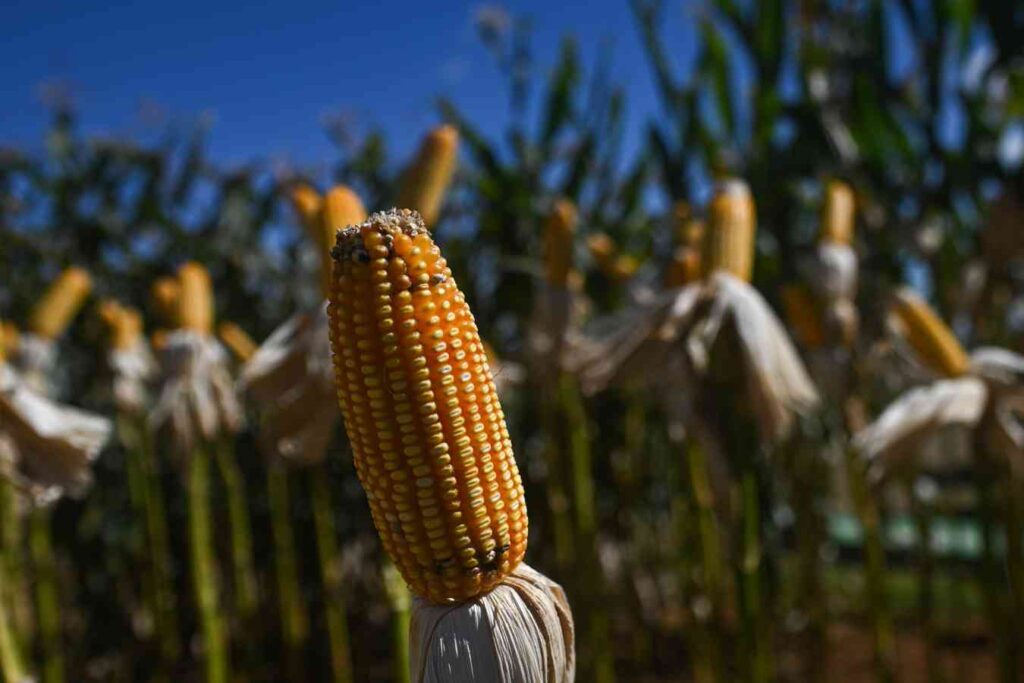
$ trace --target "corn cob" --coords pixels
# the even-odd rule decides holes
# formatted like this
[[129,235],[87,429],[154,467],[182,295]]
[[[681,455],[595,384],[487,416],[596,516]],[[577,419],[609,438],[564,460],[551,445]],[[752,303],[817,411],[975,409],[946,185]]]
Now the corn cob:
[[319,248],[322,260],[322,282],[324,294],[329,290],[332,267],[331,251],[334,246],[337,232],[342,229],[365,221],[367,216],[363,203],[355,192],[346,186],[338,185],[331,189],[325,196],[316,235],[311,235]]
[[804,286],[791,284],[783,287],[781,291],[782,304],[787,321],[797,340],[807,349],[811,350],[819,348],[825,344],[825,335],[820,313],[816,302],[808,289]]
[[292,204],[298,214],[303,225],[311,237],[318,238],[318,227],[320,223],[320,218],[323,199],[313,187],[304,183],[297,183],[291,187],[289,194]]
[[567,286],[573,259],[573,240],[577,225],[578,216],[575,205],[567,199],[559,199],[554,205],[546,221],[543,237],[543,255],[547,280],[550,285],[562,288]]
[[424,224],[429,227],[435,224],[439,216],[443,200],[455,170],[459,138],[458,131],[451,125],[442,125],[431,131],[424,139],[414,160],[404,172],[397,200],[398,206],[418,211],[422,216]]
[[19,344],[20,334],[16,326],[12,322],[0,320],[0,363],[4,360],[5,356],[15,351]]
[[705,235],[705,225],[703,221],[693,216],[688,203],[681,201],[676,203],[673,211],[675,240],[677,244],[665,276],[665,286],[669,288],[682,286],[700,278],[702,265],[702,247]]
[[587,237],[586,241],[586,245],[591,257],[599,269],[603,272],[609,269],[614,260],[617,253],[617,246],[612,238],[607,234],[603,232],[598,232]]
[[158,352],[162,351],[167,347],[171,331],[166,329],[155,329],[150,336],[150,344],[153,349]]
[[245,362],[255,353],[258,347],[251,337],[239,326],[232,322],[225,321],[219,324],[217,330],[219,339],[240,361]]
[[329,299],[330,333],[338,393],[358,475],[366,491],[374,521],[385,548],[414,592],[435,603],[467,599],[489,590],[519,565],[525,553],[528,527],[522,484],[486,357],[471,311],[418,214],[407,209],[372,214],[368,221],[340,232],[334,252],[334,275]]
[[688,202],[679,199],[673,206],[671,211],[671,215],[674,237],[676,243],[681,244],[687,243],[687,236],[690,224],[694,219],[692,208]]
[[213,329],[213,296],[210,276],[206,268],[195,262],[190,261],[179,267],[178,274],[178,279],[180,287],[178,302],[177,321],[182,328],[204,334],[210,334]]
[[180,282],[172,276],[165,276],[154,281],[151,290],[151,304],[154,312],[164,324],[178,326],[178,302],[180,294]]
[[946,377],[955,377],[963,375],[968,371],[970,362],[968,355],[951,330],[924,300],[908,288],[904,287],[895,292],[892,312],[906,340],[914,349],[925,366]]
[[84,269],[71,267],[63,271],[51,285],[33,310],[29,320],[28,329],[35,334],[46,339],[55,339],[63,334],[90,292],[92,287],[91,277]]
[[706,241],[706,276],[722,269],[740,279],[749,282],[752,274],[755,241],[756,217],[754,202],[746,183],[740,180],[729,180],[718,185],[710,206],[710,225]]
[[827,183],[822,211],[821,226],[819,236],[819,241],[847,245],[852,243],[854,231],[855,201],[852,189],[842,181],[834,180]]
[[142,334],[142,319],[138,312],[131,308],[123,306],[115,300],[103,300],[99,308],[99,316],[108,329],[111,349],[125,349],[130,348],[135,344]]

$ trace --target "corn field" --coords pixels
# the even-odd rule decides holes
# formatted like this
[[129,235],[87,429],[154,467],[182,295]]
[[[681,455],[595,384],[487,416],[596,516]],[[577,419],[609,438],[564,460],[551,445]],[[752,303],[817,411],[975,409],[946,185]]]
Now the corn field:
[[337,118],[325,126],[334,161],[328,171],[260,163],[227,169],[209,156],[204,127],[170,127],[156,140],[84,136],[74,102],[56,97],[41,152],[0,146],[0,675],[8,683],[118,681],[550,682],[1024,681],[1024,20],[1020,6],[991,0],[698,3],[693,64],[685,68],[669,30],[677,5],[657,0],[629,2],[658,107],[638,123],[605,52],[565,37],[552,64],[537,63],[530,19],[494,11],[479,14],[478,37],[493,57],[508,124],[471,120],[452,101],[422,102],[438,119],[410,154],[393,154],[385,132]]

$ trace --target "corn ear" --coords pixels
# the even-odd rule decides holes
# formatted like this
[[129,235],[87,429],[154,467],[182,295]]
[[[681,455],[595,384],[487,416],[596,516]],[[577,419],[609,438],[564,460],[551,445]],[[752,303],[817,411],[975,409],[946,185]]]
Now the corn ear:
[[178,311],[181,289],[179,281],[174,276],[163,276],[154,281],[150,293],[151,305],[156,316],[166,325],[178,326]]
[[289,191],[289,198],[304,228],[312,239],[319,239],[319,230],[321,211],[323,203],[323,199],[315,189],[308,184],[299,182],[293,185]]
[[672,260],[665,275],[665,287],[670,288],[680,287],[700,279],[701,275],[701,255],[698,249],[686,246],[681,246],[674,249]]
[[16,325],[8,321],[4,321],[0,320],[0,362],[2,362],[6,356],[17,350],[20,340],[20,333]]
[[970,360],[966,351],[957,339],[953,332],[924,300],[906,286],[896,291],[893,301],[892,313],[907,341],[916,352],[921,362],[927,367],[945,377],[958,377],[968,372]]
[[753,198],[745,181],[733,179],[719,184],[710,205],[710,226],[706,237],[705,274],[709,275],[721,269],[746,282],[750,281],[752,274],[755,243],[756,215]]
[[182,265],[178,271],[178,278],[180,286],[180,294],[178,304],[178,322],[182,328],[209,335],[213,329],[213,320],[214,310],[212,286],[209,272],[202,265],[190,261]]
[[116,301],[108,299],[102,302],[99,308],[99,316],[108,329],[110,348],[122,350],[130,348],[135,345],[141,336],[143,327],[141,315],[134,309],[122,305]]
[[790,284],[783,287],[781,291],[781,298],[785,316],[789,326],[798,342],[807,349],[812,350],[822,347],[825,343],[825,335],[823,323],[819,308],[810,291],[803,285]]
[[92,282],[88,273],[83,269],[76,267],[69,267],[61,273],[44,294],[31,313],[28,327],[31,332],[45,339],[55,339],[61,336],[79,310],[92,289]]
[[456,165],[459,134],[455,127],[448,125],[442,125],[431,131],[424,139],[415,158],[403,175],[397,199],[398,207],[419,211],[426,226],[432,227],[438,219],[445,194],[451,182]]
[[469,307],[418,214],[407,209],[373,214],[366,222],[340,232],[334,252],[334,275],[329,298],[330,334],[338,393],[359,479],[367,493],[374,521],[386,550],[415,594],[437,603],[467,599],[488,591],[518,566],[525,555],[528,527],[522,484],[482,342]]
[[575,205],[567,199],[559,199],[554,205],[546,220],[543,237],[543,255],[547,282],[553,286],[563,288],[567,286],[573,263],[573,241],[578,221],[578,215]]
[[851,187],[842,181],[834,180],[828,183],[825,190],[825,199],[823,205],[819,238],[820,242],[828,242],[845,245],[852,244],[855,226],[855,198]]
[[319,248],[322,261],[322,285],[325,296],[329,288],[332,268],[331,251],[334,246],[337,232],[349,226],[363,222],[367,216],[363,203],[357,194],[347,186],[339,185],[331,189],[324,197],[320,218],[316,224],[314,233],[310,235]]
[[226,321],[219,324],[217,329],[218,337],[223,344],[242,362],[249,360],[256,351],[258,347],[254,340],[238,325],[230,321]]
[[171,332],[170,330],[164,329],[155,329],[150,336],[150,345],[155,351],[160,352],[164,350],[167,346]]

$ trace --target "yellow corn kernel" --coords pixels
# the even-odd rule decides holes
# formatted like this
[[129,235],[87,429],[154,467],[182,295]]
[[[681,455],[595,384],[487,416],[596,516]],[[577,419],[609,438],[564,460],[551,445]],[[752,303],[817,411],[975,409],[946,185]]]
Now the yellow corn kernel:
[[163,276],[154,281],[150,294],[152,308],[157,317],[165,324],[177,326],[178,322],[178,315],[180,291],[180,283],[174,276]]
[[313,186],[300,182],[293,185],[289,190],[289,198],[304,228],[313,239],[319,240],[319,231],[321,211],[323,199]]
[[0,362],[2,362],[6,356],[17,350],[20,340],[20,334],[18,328],[12,322],[0,320]]
[[814,298],[806,286],[797,284],[784,285],[781,291],[781,299],[786,319],[789,326],[798,342],[809,350],[817,349],[825,345],[825,333],[820,310]]
[[955,377],[965,374],[969,368],[969,360],[968,355],[951,330],[925,301],[910,289],[903,286],[895,293],[892,311],[902,333],[917,353],[925,366],[946,377]]
[[414,593],[436,603],[467,599],[486,592],[521,564],[526,548],[528,527],[523,488],[486,355],[471,311],[419,215],[407,209],[372,214],[366,222],[340,232],[333,254],[335,261],[329,301],[330,335],[338,394],[358,476],[367,494],[373,519],[385,549]]
[[180,286],[180,294],[178,302],[178,323],[182,328],[209,335],[213,329],[213,320],[214,310],[212,286],[210,276],[206,268],[195,262],[189,261],[178,268],[178,279]]
[[573,240],[577,225],[578,217],[575,205],[566,198],[556,201],[546,221],[543,237],[543,255],[547,280],[549,284],[558,287],[566,287],[573,262]]
[[665,287],[670,288],[680,287],[700,279],[701,275],[701,256],[699,248],[687,246],[678,246],[673,253],[673,257],[665,274]]
[[63,334],[91,291],[92,283],[89,274],[83,269],[76,267],[69,267],[63,271],[44,294],[31,313],[28,327],[31,332],[46,339],[55,339]]
[[245,362],[253,356],[257,349],[257,345],[251,337],[239,326],[232,322],[226,321],[219,324],[217,329],[218,337],[223,344],[234,353],[238,360]]
[[142,319],[140,314],[134,309],[122,305],[115,300],[107,299],[100,304],[99,311],[99,317],[108,328],[109,342],[111,347],[115,349],[127,349],[135,345],[141,336],[142,332]]
[[706,237],[705,274],[709,275],[719,270],[728,272],[740,279],[749,282],[752,274],[755,243],[756,217],[754,202],[746,182],[734,179],[719,184],[710,205],[710,225]]
[[315,232],[310,235],[315,241],[320,251],[322,262],[321,270],[323,291],[325,295],[329,289],[332,267],[331,250],[335,243],[337,232],[349,226],[365,221],[367,216],[363,203],[357,194],[347,186],[339,185],[331,189],[324,198],[320,217],[315,226]]
[[429,132],[423,140],[415,158],[403,174],[397,200],[397,206],[418,211],[428,227],[434,226],[439,216],[443,200],[452,179],[456,165],[459,136],[458,131],[451,125],[442,125]]
[[846,184],[836,179],[826,184],[825,199],[823,204],[819,240],[823,242],[828,242],[845,245],[851,244],[853,239],[855,223],[855,199],[852,189]]

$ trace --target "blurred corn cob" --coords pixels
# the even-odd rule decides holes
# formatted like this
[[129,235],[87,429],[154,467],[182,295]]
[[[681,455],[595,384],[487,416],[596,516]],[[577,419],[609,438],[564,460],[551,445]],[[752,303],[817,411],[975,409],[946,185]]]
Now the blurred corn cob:
[[787,322],[794,333],[796,338],[805,349],[812,350],[822,347],[825,343],[825,336],[817,303],[805,285],[791,284],[783,287],[781,291],[781,299]]
[[14,354],[17,350],[20,339],[20,333],[16,325],[9,321],[0,320],[0,362]]
[[674,249],[671,261],[665,275],[665,287],[670,288],[680,287],[700,279],[702,272],[702,250],[706,232],[704,222],[694,217],[687,202],[679,202],[674,209],[674,233],[677,246]]
[[416,214],[404,210],[372,215],[367,222],[341,232],[334,251],[335,267],[330,299],[331,338],[339,396],[360,479],[367,492],[374,520],[386,550],[415,593],[436,602],[466,599],[489,590],[520,563],[526,550],[527,522],[522,485],[484,351],[473,318],[444,261]]
[[178,279],[172,276],[164,276],[154,281],[150,293],[150,301],[154,314],[164,325],[178,326],[178,301],[181,289]]
[[854,231],[855,197],[852,189],[842,181],[832,180],[827,183],[825,190],[825,199],[823,203],[819,240],[823,242],[844,245],[849,245],[853,242]]
[[576,207],[571,201],[561,199],[555,202],[546,220],[543,235],[543,259],[547,281],[551,286],[564,288],[567,284],[573,263],[573,245],[578,219]]
[[42,394],[48,396],[53,393],[53,367],[55,363],[55,341],[62,336],[84,303],[91,290],[92,284],[89,275],[81,268],[69,267],[58,276],[33,307],[25,333],[21,335],[17,352],[12,361],[29,385]]
[[966,352],[952,332],[924,300],[908,288],[901,288],[895,293],[891,311],[899,330],[926,367],[944,377],[957,377],[966,373],[970,365],[970,361]]
[[748,283],[752,276],[755,243],[756,215],[753,200],[746,182],[734,179],[720,183],[709,208],[710,224],[706,238],[706,273],[710,274],[720,270],[727,272]]
[[450,184],[456,167],[459,138],[458,131],[451,125],[443,125],[436,128],[426,135],[414,159],[404,172],[401,180],[396,202],[397,206],[418,211],[427,227],[432,227],[439,217],[445,195]]
[[633,276],[639,267],[640,263],[634,256],[621,253],[619,247],[608,234],[601,232],[590,235],[587,239],[586,244],[592,259],[601,273],[614,282],[623,282]]
[[63,334],[91,291],[92,285],[91,279],[85,270],[71,266],[59,275],[33,309],[29,319],[28,328],[31,332],[46,339],[55,339]]
[[257,345],[249,335],[239,326],[233,322],[225,321],[220,323],[217,328],[217,334],[218,338],[236,357],[240,361],[244,362],[250,359],[257,349]]

